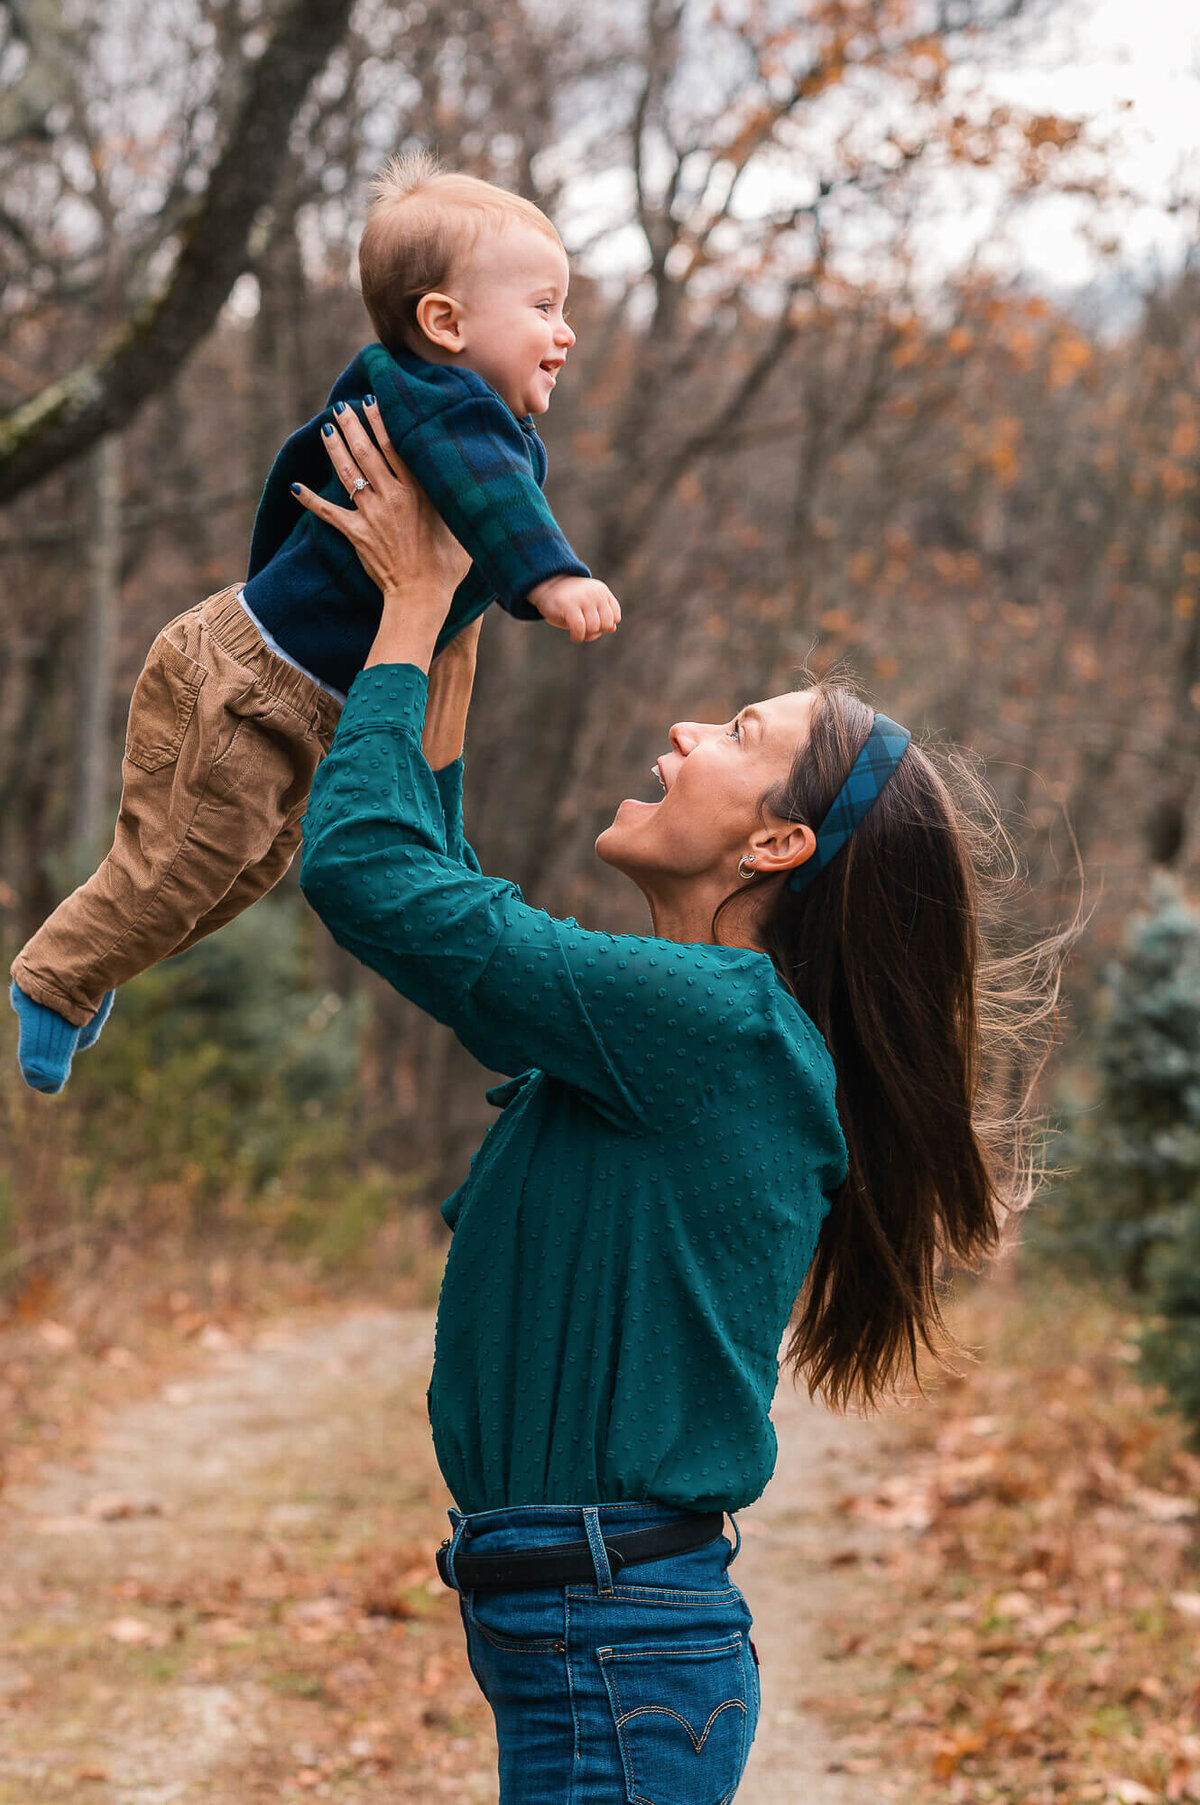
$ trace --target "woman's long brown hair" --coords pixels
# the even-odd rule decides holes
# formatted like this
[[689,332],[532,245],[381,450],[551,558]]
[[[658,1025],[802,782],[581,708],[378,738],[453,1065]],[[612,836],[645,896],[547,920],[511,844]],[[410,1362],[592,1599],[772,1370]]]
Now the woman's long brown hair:
[[[940,1359],[954,1346],[939,1309],[939,1290],[949,1263],[973,1266],[998,1245],[1005,1213],[1027,1202],[1035,1185],[1033,1088],[1053,1039],[1059,968],[1070,930],[1021,952],[996,942],[1019,886],[1019,871],[990,793],[962,758],[935,759],[911,743],[878,799],[828,868],[799,893],[778,876],[753,879],[735,895],[761,885],[776,887],[757,932],[776,969],[825,1039],[837,1074],[837,1108],[849,1154],[848,1177],[832,1201],[793,1319],[784,1361],[836,1406],[872,1404],[906,1375],[916,1375],[922,1345]],[[781,820],[819,826],[871,729],[873,710],[847,687],[818,681],[808,735],[784,781],[761,797],[762,808]]]

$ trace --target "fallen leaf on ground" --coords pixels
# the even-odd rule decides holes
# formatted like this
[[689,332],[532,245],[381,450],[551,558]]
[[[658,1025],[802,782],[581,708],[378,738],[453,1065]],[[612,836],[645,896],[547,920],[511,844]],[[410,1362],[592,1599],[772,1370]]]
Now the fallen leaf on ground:
[[1194,1500],[1182,1495],[1163,1492],[1145,1487],[1139,1487],[1132,1492],[1132,1503],[1152,1521],[1165,1523],[1194,1517],[1200,1508]]
[[75,1348],[77,1337],[73,1329],[52,1319],[46,1319],[38,1325],[37,1333],[44,1344],[52,1350],[58,1352],[65,1352]]
[[132,1617],[121,1617],[113,1620],[103,1626],[103,1632],[110,1639],[124,1645],[133,1646],[145,1646],[167,1640],[154,1626],[143,1620]]
[[136,1500],[122,1493],[107,1492],[97,1494],[88,1500],[84,1508],[87,1516],[99,1521],[117,1521],[137,1516],[162,1515],[162,1505],[153,1498]]

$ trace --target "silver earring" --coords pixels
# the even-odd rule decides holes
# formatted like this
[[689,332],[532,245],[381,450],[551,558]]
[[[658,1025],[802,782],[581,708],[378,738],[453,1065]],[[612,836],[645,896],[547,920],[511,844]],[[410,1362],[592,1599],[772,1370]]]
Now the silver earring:
[[738,862],[737,870],[739,878],[745,881],[756,874],[752,871],[744,870],[743,865],[748,864],[753,865],[755,855],[744,855]]

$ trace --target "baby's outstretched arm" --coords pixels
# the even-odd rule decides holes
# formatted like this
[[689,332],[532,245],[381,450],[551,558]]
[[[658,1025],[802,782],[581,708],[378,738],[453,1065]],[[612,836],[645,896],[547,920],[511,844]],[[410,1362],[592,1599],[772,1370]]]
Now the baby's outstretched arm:
[[614,631],[621,618],[620,603],[604,583],[594,578],[565,574],[544,580],[529,591],[528,600],[550,624],[567,630],[575,643],[597,639],[602,633]]

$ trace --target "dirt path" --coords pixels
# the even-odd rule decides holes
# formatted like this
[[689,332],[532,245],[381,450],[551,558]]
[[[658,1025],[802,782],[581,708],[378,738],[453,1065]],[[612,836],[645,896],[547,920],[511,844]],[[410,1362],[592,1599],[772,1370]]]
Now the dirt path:
[[784,1380],[778,1387],[772,1413],[779,1445],[776,1469],[762,1499],[737,1517],[744,1544],[732,1570],[754,1613],[754,1640],[761,1660],[762,1716],[736,1805],[878,1805],[879,1793],[866,1779],[837,1769],[837,1753],[806,1702],[814,1695],[838,1689],[826,1623],[839,1616],[854,1624],[855,1571],[880,1547],[881,1534],[844,1510],[842,1499],[870,1491],[880,1475],[882,1459],[878,1429],[859,1418],[837,1418]]
[[[43,1466],[36,1483],[5,1498],[0,1528],[0,1804],[245,1805],[254,1799],[333,1798],[363,1805],[446,1798],[485,1804],[496,1797],[490,1716],[467,1670],[455,1600],[429,1573],[429,1552],[446,1530],[446,1497],[429,1443],[424,1394],[432,1353],[432,1312],[367,1310],[283,1322],[246,1346],[212,1345],[201,1370],[104,1420],[88,1468]],[[870,1784],[843,1771],[803,1700],[831,1686],[825,1620],[853,1595],[848,1563],[864,1545],[836,1501],[867,1486],[880,1458],[871,1429],[814,1410],[783,1385],[776,1404],[780,1465],[765,1498],[739,1518],[745,1542],[734,1571],[754,1610],[764,1690],[763,1717],[738,1805],[868,1805]]]

